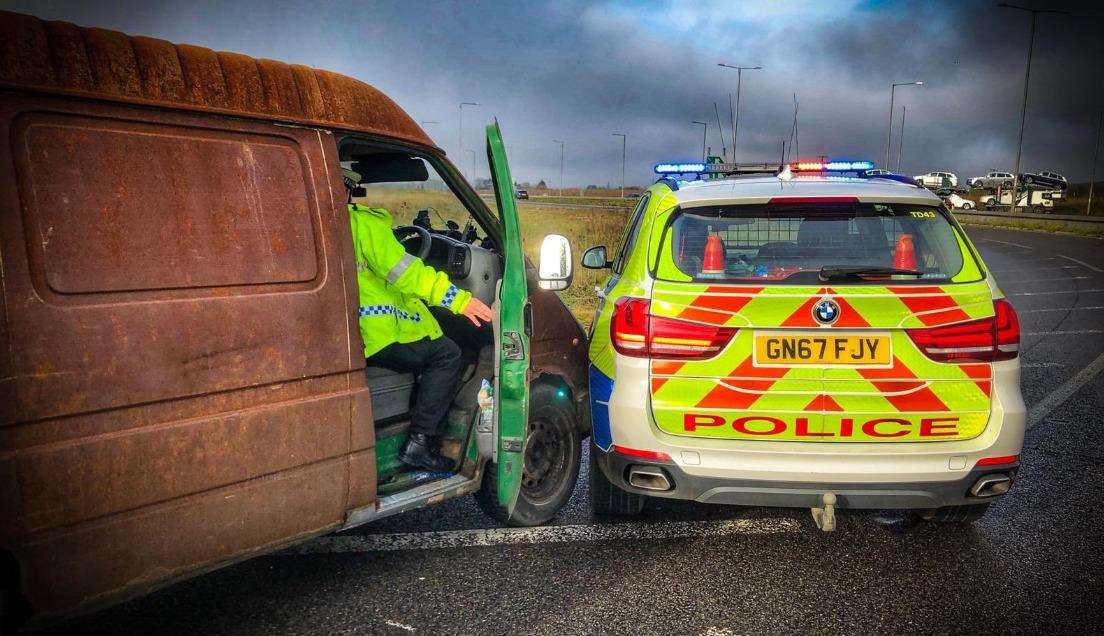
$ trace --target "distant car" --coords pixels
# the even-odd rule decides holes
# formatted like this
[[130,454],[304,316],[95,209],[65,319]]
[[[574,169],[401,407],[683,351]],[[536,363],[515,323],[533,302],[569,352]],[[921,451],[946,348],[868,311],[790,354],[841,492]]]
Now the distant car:
[[921,186],[928,187],[938,187],[949,186],[954,187],[958,185],[958,181],[957,177],[954,173],[946,172],[930,172],[926,174],[913,177]]
[[973,201],[962,197],[955,193],[951,193],[943,199],[949,208],[958,209],[970,210],[975,208],[975,205]]
[[1027,173],[1021,174],[1019,180],[1021,185],[1032,190],[1064,190],[1068,187],[1068,183],[1064,177],[1056,173],[1048,172],[1042,172],[1038,173]]
[[874,169],[865,171],[865,175],[870,176],[880,176],[894,174],[891,171],[882,169]]
[[527,190],[522,190],[520,189],[515,191],[515,198],[521,200],[519,199],[523,199],[527,200],[530,198]]
[[968,185],[973,188],[984,189],[991,189],[1012,187],[1014,176],[1008,172],[992,171],[981,177],[976,177],[968,181]]

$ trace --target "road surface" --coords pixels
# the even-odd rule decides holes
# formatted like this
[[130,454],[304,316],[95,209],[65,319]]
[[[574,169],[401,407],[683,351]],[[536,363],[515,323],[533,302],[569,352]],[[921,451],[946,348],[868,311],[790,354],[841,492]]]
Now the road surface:
[[1032,419],[1022,456],[1021,475],[1011,494],[995,504],[984,521],[967,528],[918,525],[888,514],[842,513],[835,534],[817,532],[807,510],[739,508],[657,501],[638,520],[594,524],[587,514],[586,465],[571,502],[552,527],[533,530],[497,530],[468,497],[306,544],[303,552],[265,556],[182,583],[58,628],[86,633],[239,634],[332,633],[688,633],[723,634],[785,631],[927,632],[1096,631],[1104,610],[1104,416],[1104,240],[995,229],[968,229],[1001,286],[1019,311],[1022,331],[1023,386]]

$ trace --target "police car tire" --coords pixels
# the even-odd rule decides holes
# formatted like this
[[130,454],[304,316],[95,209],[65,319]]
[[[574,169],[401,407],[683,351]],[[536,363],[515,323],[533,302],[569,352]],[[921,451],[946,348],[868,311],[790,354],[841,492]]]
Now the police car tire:
[[577,483],[581,460],[581,435],[571,400],[557,395],[557,388],[544,382],[532,384],[530,392],[530,419],[541,418],[551,431],[560,436],[566,451],[565,464],[559,482],[551,494],[538,501],[531,500],[522,487],[512,516],[498,500],[497,466],[490,461],[485,465],[481,489],[474,494],[475,500],[484,513],[501,523],[512,526],[528,527],[541,525],[550,521],[569,499]]
[[989,508],[990,503],[986,503],[962,505],[958,506],[948,506],[942,507],[931,512],[929,516],[924,517],[926,521],[938,523],[961,524],[971,523],[979,520],[985,515]]
[[640,494],[627,492],[609,481],[598,465],[598,452],[596,447],[593,443],[589,443],[589,490],[591,511],[593,516],[629,516],[641,514],[646,498]]

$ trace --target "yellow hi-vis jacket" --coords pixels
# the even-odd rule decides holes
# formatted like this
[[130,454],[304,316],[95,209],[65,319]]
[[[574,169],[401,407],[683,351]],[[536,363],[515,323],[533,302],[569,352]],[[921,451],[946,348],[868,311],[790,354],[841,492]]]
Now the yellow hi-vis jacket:
[[417,258],[408,254],[392,233],[392,217],[388,209],[371,208],[358,204],[349,204],[349,209],[359,290],[359,323],[366,359],[391,343],[410,343],[424,338],[437,339],[443,331],[426,306],[426,302],[446,308],[456,314],[461,314],[471,298],[471,293],[452,284],[445,273],[435,271]]

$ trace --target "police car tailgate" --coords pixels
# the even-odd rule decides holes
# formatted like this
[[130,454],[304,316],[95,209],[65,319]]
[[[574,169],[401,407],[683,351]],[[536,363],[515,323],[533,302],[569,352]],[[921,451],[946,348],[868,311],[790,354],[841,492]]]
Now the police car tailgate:
[[673,340],[703,338],[726,339],[712,357],[654,355],[650,363],[651,410],[658,428],[673,435],[744,440],[831,442],[920,442],[970,439],[981,434],[990,418],[991,363],[976,354],[976,341],[992,335],[997,312],[990,289],[984,282],[932,285],[912,282],[823,286],[704,284],[657,281],[652,293],[653,340],[665,330]]

